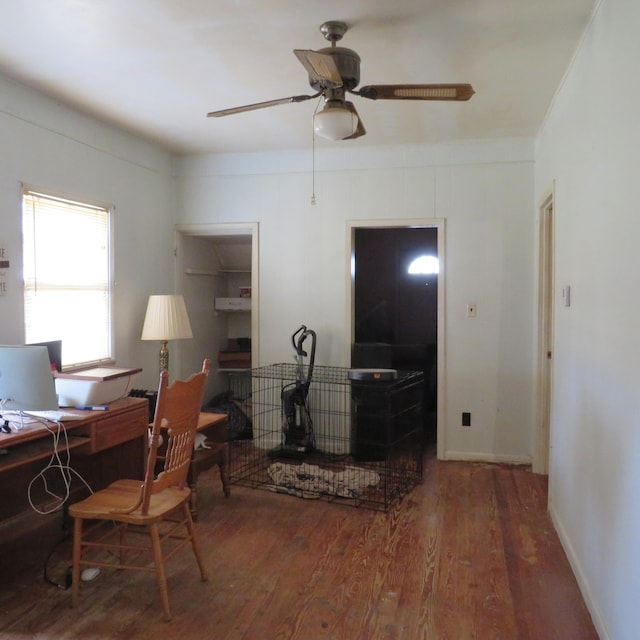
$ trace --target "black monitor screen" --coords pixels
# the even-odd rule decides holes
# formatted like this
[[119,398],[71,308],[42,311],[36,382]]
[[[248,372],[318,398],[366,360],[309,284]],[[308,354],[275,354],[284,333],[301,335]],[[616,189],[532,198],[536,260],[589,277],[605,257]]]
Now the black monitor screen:
[[54,340],[50,341],[31,343],[27,346],[46,346],[48,350],[49,359],[53,369],[54,367],[56,372],[62,372],[62,340]]

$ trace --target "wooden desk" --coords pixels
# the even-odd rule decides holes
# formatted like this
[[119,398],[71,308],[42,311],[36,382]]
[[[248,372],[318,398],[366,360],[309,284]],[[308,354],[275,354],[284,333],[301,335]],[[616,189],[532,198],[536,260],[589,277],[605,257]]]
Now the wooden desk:
[[[191,489],[190,506],[193,519],[197,519],[197,480],[200,473],[205,471],[216,465],[219,467],[220,476],[225,497],[230,497],[228,464],[229,460],[227,435],[228,415],[223,413],[211,413],[201,412],[199,418],[197,428],[197,433],[205,436],[207,448],[194,449],[187,479],[189,485]],[[166,445],[159,446],[156,472],[160,471],[164,462],[164,453]]]
[[228,416],[223,413],[201,413],[197,427],[198,433],[206,435],[206,443],[210,448],[194,450],[192,461],[189,472],[188,480],[192,490],[191,501],[192,517],[197,518],[197,480],[200,473],[209,469],[215,465],[219,467],[220,476],[225,497],[230,497],[229,474],[228,465],[229,461],[228,444]]
[[[108,411],[86,411],[68,410],[83,416],[80,420],[68,421],[63,424],[68,436],[68,445],[72,456],[70,465],[95,489],[102,489],[114,480],[124,477],[143,478],[148,418],[148,401],[143,398],[125,398],[112,402]],[[28,507],[27,488],[30,481],[40,471],[53,452],[53,439],[51,434],[41,423],[32,422],[19,431],[8,434],[0,433],[0,450],[6,450],[5,454],[0,454],[0,476],[3,486],[12,488],[10,492],[5,492],[0,507],[0,520],[16,514]],[[65,462],[64,439],[60,438],[59,446]]]

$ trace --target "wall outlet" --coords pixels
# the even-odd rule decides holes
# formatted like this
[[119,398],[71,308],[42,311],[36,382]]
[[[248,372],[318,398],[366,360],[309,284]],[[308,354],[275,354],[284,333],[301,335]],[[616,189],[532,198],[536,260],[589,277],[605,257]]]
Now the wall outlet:
[[469,427],[471,426],[471,416],[470,412],[463,412],[462,415],[462,420],[461,422],[462,426]]

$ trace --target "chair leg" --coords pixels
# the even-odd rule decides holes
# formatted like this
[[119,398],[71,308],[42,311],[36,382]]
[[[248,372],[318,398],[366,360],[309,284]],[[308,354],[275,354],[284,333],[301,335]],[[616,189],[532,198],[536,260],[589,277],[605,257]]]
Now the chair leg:
[[149,530],[152,544],[154,560],[156,572],[156,576],[160,594],[160,597],[165,616],[165,621],[170,621],[172,617],[170,609],[166,577],[159,530],[159,525],[156,523],[149,525]]
[[73,545],[72,556],[72,607],[76,607],[79,599],[80,575],[80,564],[82,552],[82,539],[83,519],[76,517],[74,520]]
[[191,491],[189,502],[191,515],[193,520],[197,520],[197,482],[196,480],[190,485]]
[[188,501],[183,503],[182,507],[185,524],[187,528],[193,551],[195,557],[199,568],[202,581],[207,581],[208,577],[199,546],[196,536],[195,529],[192,518]]
[[125,565],[125,555],[126,553],[125,548],[126,540],[126,536],[128,529],[128,525],[125,523],[121,523],[119,526],[119,561],[121,565]]

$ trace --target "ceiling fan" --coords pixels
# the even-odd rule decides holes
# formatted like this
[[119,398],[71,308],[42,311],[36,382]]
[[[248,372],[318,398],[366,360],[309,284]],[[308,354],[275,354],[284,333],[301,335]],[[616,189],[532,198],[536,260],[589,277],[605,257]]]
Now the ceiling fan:
[[309,84],[317,92],[312,95],[299,95],[209,112],[207,117],[219,117],[294,102],[301,102],[323,96],[325,101],[323,109],[314,115],[314,130],[318,135],[333,140],[345,140],[358,138],[367,132],[352,102],[345,99],[347,93],[373,100],[412,100],[467,101],[475,93],[470,84],[415,84],[369,85],[356,89],[360,81],[360,57],[355,51],[335,45],[348,30],[348,25],[338,21],[327,21],[320,26],[320,31],[332,46],[317,50],[293,50],[295,54],[309,74]]

